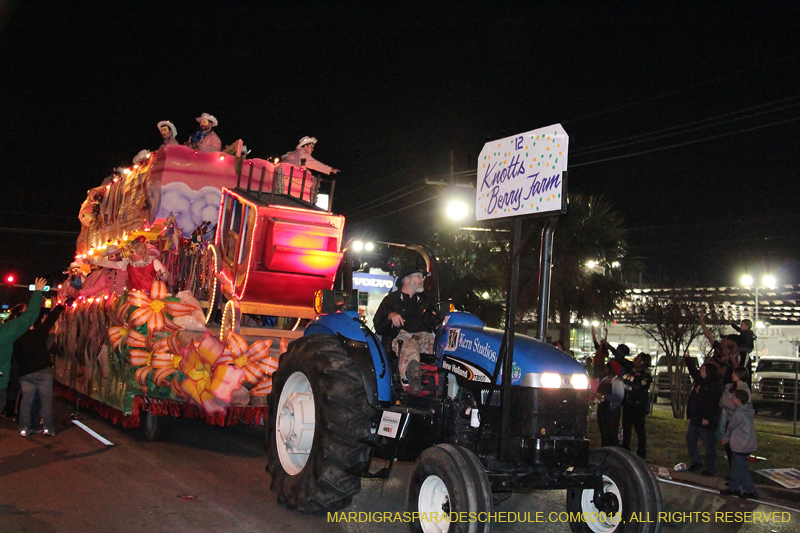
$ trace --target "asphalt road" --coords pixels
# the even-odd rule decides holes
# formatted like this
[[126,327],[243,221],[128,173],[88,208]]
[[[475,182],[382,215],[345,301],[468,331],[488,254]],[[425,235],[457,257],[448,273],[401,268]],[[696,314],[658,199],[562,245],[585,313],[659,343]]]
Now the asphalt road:
[[[264,428],[251,427],[215,428],[193,420],[179,420],[175,437],[168,442],[150,443],[143,440],[137,431],[118,428],[88,412],[80,413],[79,420],[114,444],[106,445],[69,421],[70,407],[57,401],[56,410],[58,436],[20,438],[13,422],[0,418],[0,533],[39,533],[168,532],[172,533],[305,531],[324,532],[408,531],[406,523],[330,522],[326,516],[303,515],[279,506],[269,488],[269,476],[265,473]],[[800,513],[763,503],[721,497],[715,493],[661,482],[665,510],[674,521],[663,525],[662,531],[747,532],[795,532],[800,530]],[[495,511],[516,513],[531,520],[541,519],[541,523],[495,523],[494,532],[568,532],[570,526],[559,521],[557,513],[564,511],[564,491],[547,491],[515,496],[498,506]],[[405,486],[410,464],[398,464],[387,481],[364,480],[362,491],[347,512],[404,512]],[[777,513],[784,523],[736,521],[736,512]]]

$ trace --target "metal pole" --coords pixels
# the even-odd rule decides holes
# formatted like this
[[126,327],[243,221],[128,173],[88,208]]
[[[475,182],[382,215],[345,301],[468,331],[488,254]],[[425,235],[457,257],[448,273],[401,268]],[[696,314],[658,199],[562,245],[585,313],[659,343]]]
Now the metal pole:
[[756,325],[758,324],[759,320],[759,313],[758,294],[758,290],[759,288],[756,284],[755,289],[755,313]]
[[540,254],[539,289],[538,322],[538,331],[537,336],[539,340],[546,341],[549,310],[550,289],[551,277],[553,244],[553,234],[559,222],[559,217],[551,217],[548,220],[542,234],[542,240]]
[[501,397],[502,412],[499,439],[499,460],[505,460],[507,455],[505,451],[510,439],[511,397],[511,382],[512,376],[516,311],[521,233],[521,218],[516,218],[513,223],[509,267],[509,281],[506,316],[506,327],[500,355],[503,359]]
[[800,364],[800,349],[797,354],[798,358],[795,363],[795,382],[794,386],[795,388],[794,401],[793,424],[793,436],[797,437],[797,422],[798,400],[798,390],[800,387],[798,381],[798,372]]

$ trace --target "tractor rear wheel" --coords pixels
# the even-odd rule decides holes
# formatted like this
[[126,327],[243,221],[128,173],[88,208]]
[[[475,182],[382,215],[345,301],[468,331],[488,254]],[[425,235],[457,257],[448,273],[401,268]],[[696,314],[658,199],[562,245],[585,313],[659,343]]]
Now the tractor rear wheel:
[[568,489],[566,507],[571,516],[581,514],[586,520],[570,521],[572,532],[579,533],[610,533],[614,532],[637,533],[653,533],[660,530],[659,515],[662,509],[662,499],[658,483],[648,466],[642,459],[630,452],[618,447],[605,447],[593,451],[590,456],[589,464],[602,468],[604,502],[594,502],[594,489]]
[[348,355],[338,339],[329,335],[312,335],[293,341],[281,359],[279,368],[273,375],[273,387],[269,400],[269,418],[267,428],[268,471],[272,478],[271,489],[278,493],[278,501],[291,508],[310,513],[332,512],[348,506],[361,487],[360,473],[367,468],[370,460],[370,447],[360,441],[370,435],[375,412],[369,404],[359,369]]

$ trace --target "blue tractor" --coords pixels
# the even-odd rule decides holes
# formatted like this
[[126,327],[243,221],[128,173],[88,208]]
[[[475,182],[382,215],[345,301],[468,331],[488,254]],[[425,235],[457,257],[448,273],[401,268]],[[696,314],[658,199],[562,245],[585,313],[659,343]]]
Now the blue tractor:
[[[291,508],[310,513],[337,511],[349,505],[365,477],[387,477],[394,461],[415,461],[407,489],[407,511],[419,513],[411,524],[411,531],[491,531],[492,524],[486,514],[512,493],[543,489],[566,489],[566,508],[573,531],[659,531],[656,518],[662,506],[658,483],[644,461],[619,447],[591,450],[586,436],[590,388],[584,366],[548,343],[523,335],[514,335],[510,388],[502,389],[501,356],[504,331],[488,327],[474,314],[452,310],[449,301],[437,306],[443,319],[436,332],[434,353],[422,357],[434,386],[423,396],[411,396],[398,380],[397,358],[347,303],[353,302],[352,269],[361,265],[345,254],[338,303],[332,306],[329,293],[319,298],[320,313],[307,327],[303,337],[291,343],[273,377],[267,437],[268,469],[279,501]],[[423,245],[385,245],[418,255],[418,265],[433,273],[426,287],[438,298],[435,258]],[[475,513],[468,522],[442,521],[439,516],[462,512]],[[371,473],[371,458],[388,459],[390,467]],[[507,423],[503,424],[503,403],[509,405]]]

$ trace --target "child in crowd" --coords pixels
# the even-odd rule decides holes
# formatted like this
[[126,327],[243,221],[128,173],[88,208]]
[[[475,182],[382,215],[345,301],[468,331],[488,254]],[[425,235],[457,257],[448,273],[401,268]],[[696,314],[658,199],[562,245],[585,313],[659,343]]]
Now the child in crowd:
[[748,468],[747,460],[749,455],[756,450],[756,435],[754,423],[754,411],[752,406],[749,402],[749,395],[743,390],[734,390],[732,394],[732,401],[734,408],[725,433],[725,437],[720,441],[724,445],[729,444],[732,452],[731,459],[731,476],[728,488],[719,493],[727,496],[737,495],[741,498],[758,498],[757,492]]

